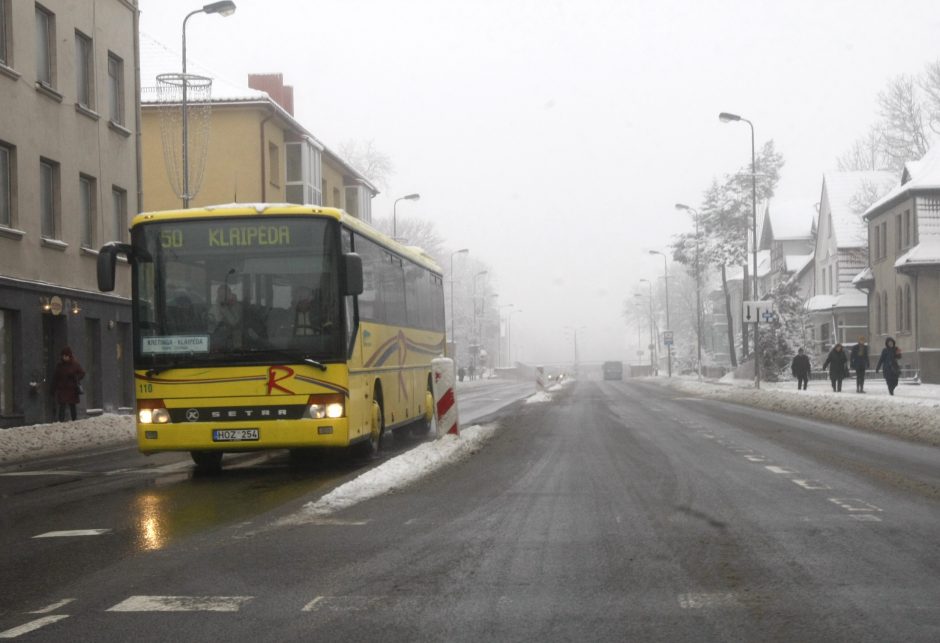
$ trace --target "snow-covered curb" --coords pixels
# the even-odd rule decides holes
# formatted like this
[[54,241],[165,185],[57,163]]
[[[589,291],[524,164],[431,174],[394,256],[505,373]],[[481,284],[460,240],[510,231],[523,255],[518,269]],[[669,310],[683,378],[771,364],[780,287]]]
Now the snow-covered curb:
[[104,414],[104,415],[63,423],[41,424],[9,428],[0,430],[0,464],[10,464],[32,458],[59,455],[96,447],[123,445],[131,446],[135,444],[136,434],[134,417],[130,415]]
[[904,400],[879,396],[868,397],[847,392],[840,393],[809,391],[785,390],[770,388],[757,389],[706,383],[679,379],[650,378],[646,381],[653,381],[699,397],[737,403],[773,411],[788,413],[866,430],[893,435],[940,447],[940,401],[930,400]]
[[437,440],[427,442],[391,459],[333,490],[317,500],[306,504],[299,512],[278,521],[278,525],[294,525],[315,522],[333,513],[358,503],[411,484],[444,466],[461,460],[478,451],[483,443],[494,435],[497,426],[492,425],[476,425],[461,430],[460,436],[446,435]]

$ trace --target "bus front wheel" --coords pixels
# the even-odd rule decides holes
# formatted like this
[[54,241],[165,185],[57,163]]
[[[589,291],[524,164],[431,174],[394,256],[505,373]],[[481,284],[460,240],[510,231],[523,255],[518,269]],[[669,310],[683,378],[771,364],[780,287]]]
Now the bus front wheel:
[[383,409],[380,401],[376,399],[372,401],[370,422],[371,430],[368,439],[358,443],[356,450],[357,455],[364,457],[373,457],[377,456],[381,448],[384,437],[385,430]]

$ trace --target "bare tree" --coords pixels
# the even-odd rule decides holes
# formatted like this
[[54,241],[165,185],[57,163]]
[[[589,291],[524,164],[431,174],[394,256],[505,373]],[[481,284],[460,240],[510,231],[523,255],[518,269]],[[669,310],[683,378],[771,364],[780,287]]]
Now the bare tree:
[[[398,236],[396,240],[406,245],[418,246],[433,258],[440,266],[446,257],[443,238],[439,235],[433,222],[428,220],[413,217],[405,218],[399,217],[397,223],[397,232]],[[388,235],[392,236],[392,221],[391,217],[373,219],[373,227]]]
[[387,189],[389,178],[394,174],[393,164],[390,156],[376,147],[373,139],[359,141],[355,140],[347,140],[339,145],[339,154],[343,159],[375,185]]
[[920,159],[926,152],[929,146],[929,135],[926,126],[930,119],[925,114],[918,82],[913,76],[901,74],[890,81],[888,87],[879,94],[879,105],[883,128],[884,152],[895,168],[903,167],[904,163],[910,160]]
[[886,157],[883,132],[878,126],[872,126],[867,134],[859,138],[853,143],[851,148],[841,155],[837,160],[837,168],[841,171],[861,171],[884,170],[892,167],[891,161]]

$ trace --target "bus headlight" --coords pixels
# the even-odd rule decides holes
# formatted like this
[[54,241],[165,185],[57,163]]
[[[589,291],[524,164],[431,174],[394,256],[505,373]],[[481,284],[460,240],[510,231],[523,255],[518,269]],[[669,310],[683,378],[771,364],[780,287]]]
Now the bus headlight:
[[142,424],[162,424],[170,422],[170,415],[168,410],[166,409],[162,400],[143,400],[139,403],[138,414],[138,421]]
[[339,394],[329,394],[325,395],[311,395],[308,399],[308,406],[304,417],[312,419],[334,419],[343,417],[345,413],[344,397]]

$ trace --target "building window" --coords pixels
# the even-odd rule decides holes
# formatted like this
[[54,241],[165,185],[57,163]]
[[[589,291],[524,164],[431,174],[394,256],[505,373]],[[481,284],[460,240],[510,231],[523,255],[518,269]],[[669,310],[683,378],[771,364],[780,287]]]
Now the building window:
[[900,214],[895,215],[896,231],[896,251],[900,251],[902,248],[902,218]]
[[108,57],[109,108],[109,119],[113,122],[119,125],[125,125],[124,82],[124,67],[123,60],[110,51]]
[[35,8],[37,59],[37,81],[50,87],[55,87],[55,45],[56,41],[55,32],[55,15],[37,3]]
[[912,325],[912,298],[910,285],[908,283],[905,287],[905,296],[904,300],[905,304],[905,320],[906,324],[905,328],[909,332],[913,330]]
[[76,65],[77,103],[92,110],[95,106],[93,49],[92,39],[76,30],[75,34],[76,44]]
[[81,246],[84,248],[93,248],[95,240],[96,202],[96,180],[92,177],[85,175],[80,175],[79,182],[79,204],[82,229]]
[[113,185],[112,190],[112,215],[114,228],[113,231],[113,239],[122,242],[127,242],[127,230],[128,226],[127,219],[127,191]]
[[886,334],[888,333],[889,326],[888,313],[889,315],[888,302],[888,297],[887,292],[885,289],[882,293],[882,304],[881,308],[883,317],[882,328],[882,332]]
[[887,251],[887,222],[883,221],[880,225],[881,230],[880,239],[880,252],[879,256],[882,260],[886,257]]
[[13,65],[12,56],[12,49],[11,12],[11,0],[0,0],[0,64],[10,67]]
[[270,184],[276,187],[280,187],[280,162],[279,149],[277,145],[269,141],[268,149],[269,159],[269,180]]
[[878,335],[882,334],[881,315],[881,298],[879,294],[875,293],[875,312],[875,331]]
[[0,414],[13,414],[14,410],[13,384],[14,380],[13,347],[13,329],[15,312],[8,310],[0,309]]
[[897,331],[902,331],[905,327],[905,321],[903,317],[904,308],[903,301],[903,292],[901,287],[896,287],[896,327]]
[[0,226],[9,227],[13,227],[14,223],[14,204],[13,191],[15,183],[14,178],[14,148],[5,144],[0,141]]
[[322,180],[322,163],[320,150],[309,139],[298,142],[290,142],[286,144],[286,200],[291,203],[322,205],[322,193],[320,188]]
[[41,237],[49,239],[57,239],[59,224],[59,164],[46,159],[40,159],[40,191],[39,198],[41,221]]
[[875,225],[872,230],[872,241],[870,249],[870,257],[872,262],[873,262],[879,259],[879,227]]
[[910,247],[912,244],[912,240],[911,211],[907,209],[904,214],[903,229],[904,227],[904,247]]

